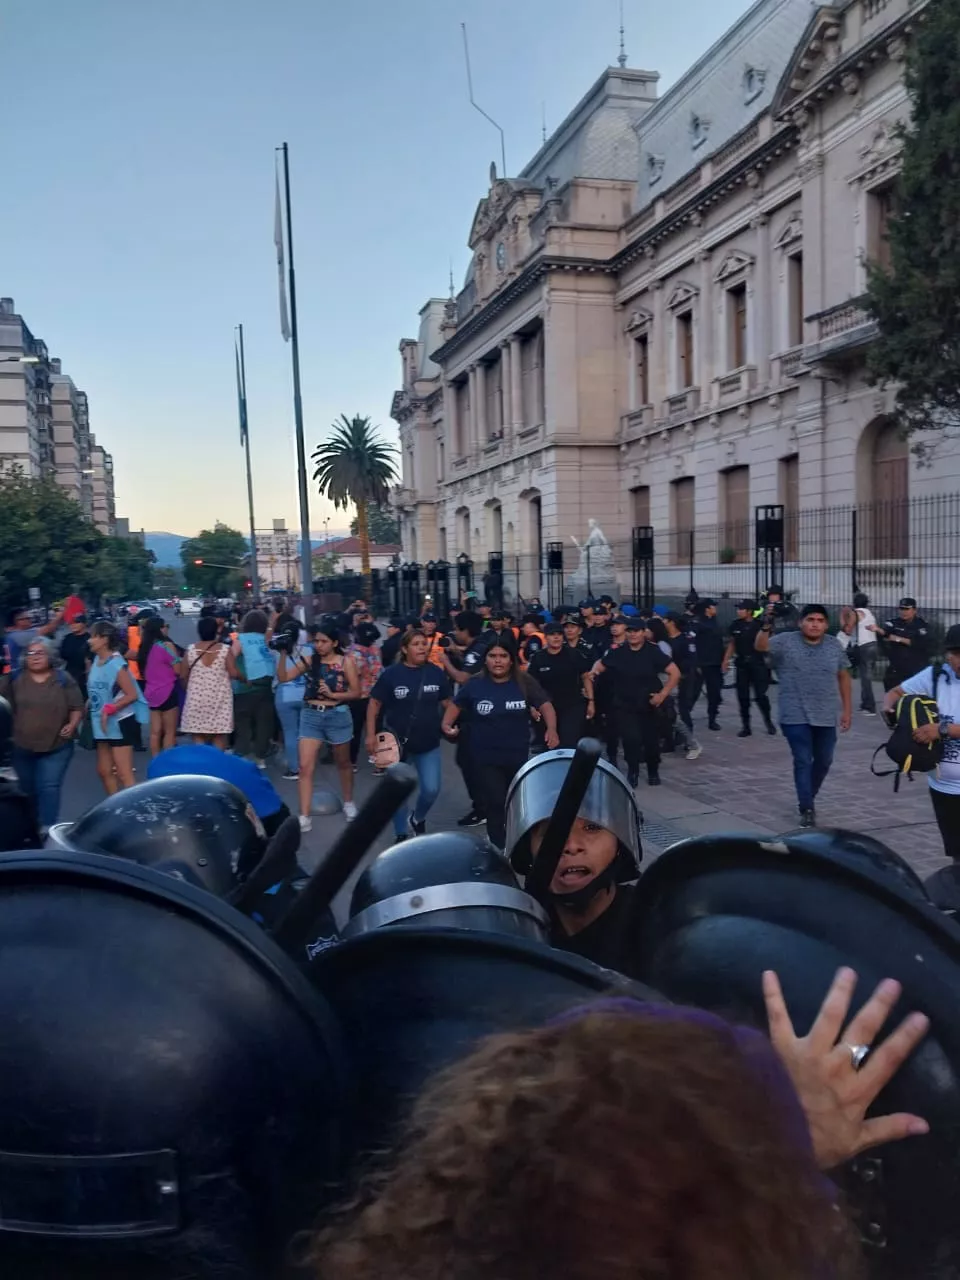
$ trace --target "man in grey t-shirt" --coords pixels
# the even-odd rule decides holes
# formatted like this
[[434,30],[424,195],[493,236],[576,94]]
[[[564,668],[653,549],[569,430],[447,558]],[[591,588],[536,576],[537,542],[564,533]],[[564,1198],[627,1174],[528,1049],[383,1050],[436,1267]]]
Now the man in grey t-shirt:
[[768,653],[771,664],[778,673],[780,690],[779,713],[782,731],[791,748],[801,827],[813,827],[816,821],[814,801],[831,767],[837,739],[837,720],[843,732],[850,728],[852,711],[849,663],[845,652],[835,638],[827,634],[828,618],[825,606],[808,603],[801,612],[799,630],[772,635],[768,624],[758,635],[755,645],[756,651]]

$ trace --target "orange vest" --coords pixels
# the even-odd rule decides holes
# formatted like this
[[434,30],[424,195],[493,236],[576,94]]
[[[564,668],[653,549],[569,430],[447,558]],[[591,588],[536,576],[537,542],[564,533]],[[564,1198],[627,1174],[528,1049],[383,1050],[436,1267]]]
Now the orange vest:
[[139,655],[140,641],[140,626],[132,622],[127,629],[127,665],[132,677],[136,682],[141,679],[140,669],[136,657],[130,654]]
[[443,658],[444,650],[440,647],[439,642],[441,635],[438,631],[432,637],[428,637],[429,648],[427,657],[428,661],[441,668],[443,667]]
[[529,665],[529,660],[526,650],[526,642],[531,639],[539,639],[541,649],[545,648],[545,636],[541,633],[535,632],[528,636],[524,634],[521,638],[520,647],[520,658],[522,666],[525,668]]

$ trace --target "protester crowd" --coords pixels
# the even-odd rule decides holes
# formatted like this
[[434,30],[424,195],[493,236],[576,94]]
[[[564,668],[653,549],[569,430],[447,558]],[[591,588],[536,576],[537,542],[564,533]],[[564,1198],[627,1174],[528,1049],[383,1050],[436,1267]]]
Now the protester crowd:
[[741,738],[752,736],[754,707],[768,735],[778,734],[768,689],[777,680],[779,725],[792,753],[800,826],[816,824],[816,797],[829,771],[839,731],[849,728],[853,709],[850,671],[859,669],[860,712],[874,716],[873,667],[881,648],[887,659],[887,712],[902,695],[923,692],[944,702],[943,763],[929,783],[948,856],[959,857],[954,812],[960,801],[960,751],[948,727],[958,715],[954,659],[960,646],[957,628],[947,636],[947,658],[932,689],[931,632],[912,598],[903,598],[896,617],[878,622],[863,593],[841,611],[837,633],[830,636],[827,609],[813,603],[797,609],[773,583],[761,601],[738,600],[735,620],[721,627],[715,601],[690,592],[680,610],[619,605],[608,595],[547,611],[535,600],[518,618],[469,594],[443,618],[434,613],[429,598],[417,615],[390,617],[383,634],[363,601],[306,626],[279,601],[271,608],[203,607],[194,641],[184,650],[171,639],[167,620],[148,610],[127,621],[89,620],[75,609],[39,625],[22,609],[9,618],[1,694],[11,702],[15,726],[12,765],[45,830],[57,820],[62,783],[77,745],[96,750],[98,775],[107,794],[136,782],[136,753],[148,749],[152,759],[176,746],[178,734],[249,761],[261,771],[275,752],[284,765],[283,779],[297,782],[300,826],[310,831],[317,763],[334,763],[344,817],[355,817],[354,774],[369,760],[375,769],[402,757],[416,768],[421,786],[414,810],[395,818],[396,839],[422,833],[442,785],[442,740],[449,740],[471,804],[459,827],[486,826],[489,839],[502,848],[504,803],[511,780],[530,753],[574,745],[587,732],[603,741],[609,762],[622,767],[631,786],[659,786],[662,755],[677,752],[691,762],[702,756],[705,739],[694,727],[695,709],[703,704],[706,733],[720,732],[725,693],[734,691]]

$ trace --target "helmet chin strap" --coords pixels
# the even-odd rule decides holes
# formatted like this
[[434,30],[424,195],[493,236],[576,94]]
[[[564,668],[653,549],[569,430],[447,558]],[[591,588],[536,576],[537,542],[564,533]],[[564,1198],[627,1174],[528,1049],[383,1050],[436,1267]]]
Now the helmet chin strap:
[[551,905],[582,914],[598,894],[614,885],[617,879],[617,858],[614,857],[609,865],[592,880],[581,888],[567,893],[557,893],[551,890],[548,894]]

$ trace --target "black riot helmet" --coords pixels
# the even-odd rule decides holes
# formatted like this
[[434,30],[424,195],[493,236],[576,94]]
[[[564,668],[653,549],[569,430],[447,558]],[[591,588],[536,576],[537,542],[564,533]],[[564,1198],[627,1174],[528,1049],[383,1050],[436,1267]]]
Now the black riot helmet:
[[336,1021],[322,996],[254,924],[211,895],[153,870],[105,856],[47,851],[0,856],[0,1098],[0,1274],[24,1280],[216,1280],[277,1280],[292,1236],[311,1223],[341,1171],[341,1135],[346,1070]]
[[458,928],[510,935],[540,941],[546,938],[547,917],[540,906],[522,890],[506,859],[488,841],[479,841],[464,833],[448,833],[417,837],[384,851],[364,870],[355,887],[344,937],[352,937],[386,926],[407,924],[419,927]]
[[252,809],[241,790],[221,779],[197,775],[181,775],[151,780],[103,799],[74,824],[59,824],[51,830],[51,844],[56,848],[112,855],[154,868],[223,897],[260,861],[266,848]]

